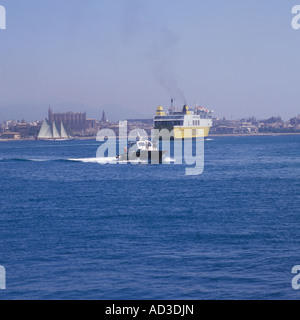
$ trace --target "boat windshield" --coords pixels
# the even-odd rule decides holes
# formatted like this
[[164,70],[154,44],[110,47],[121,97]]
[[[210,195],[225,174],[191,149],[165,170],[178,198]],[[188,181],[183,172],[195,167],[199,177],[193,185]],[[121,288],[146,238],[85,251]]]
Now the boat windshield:
[[145,147],[145,142],[141,141],[143,142],[138,142],[138,146],[141,147]]

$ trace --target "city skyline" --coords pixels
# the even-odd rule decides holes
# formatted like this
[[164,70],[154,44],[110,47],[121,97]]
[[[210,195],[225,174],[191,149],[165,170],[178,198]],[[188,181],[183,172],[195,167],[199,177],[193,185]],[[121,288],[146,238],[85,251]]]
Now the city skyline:
[[[54,113],[63,115],[70,114],[83,114],[89,119],[101,121],[104,112],[108,122],[117,123],[120,121],[137,119],[140,120],[153,120],[154,113],[148,117],[142,116],[144,115],[134,113],[132,117],[119,117],[117,113],[114,113],[110,110],[109,105],[101,106],[104,108],[98,108],[94,114],[96,116],[92,116],[87,109],[81,108],[78,104],[74,109],[68,108],[56,108],[50,105],[42,109],[42,116],[36,117],[31,115],[28,117],[24,116],[20,117],[10,117],[4,118],[0,116],[0,123],[2,122],[11,121],[20,122],[24,121],[29,123],[39,121],[44,121],[45,119],[49,119],[49,110],[51,109]],[[272,118],[279,118],[286,122],[294,118],[300,118],[300,112],[295,114],[290,117],[284,117],[280,114],[275,114],[265,117],[258,117],[254,114],[245,116],[237,117],[221,115],[216,115],[213,110],[212,113],[213,119],[220,120],[237,121],[241,121],[245,119],[254,119],[259,121],[263,121]],[[164,111],[170,112],[170,106],[166,107],[163,107]],[[174,107],[174,110],[180,112],[182,109],[182,107]],[[192,110],[195,110],[195,107],[191,107],[187,106]],[[197,107],[201,107],[205,108],[205,106],[198,105]],[[111,105],[114,108],[118,108],[118,106]]]
[[0,105],[0,120],[11,118],[24,118],[24,114],[29,116],[26,120],[39,119],[49,105],[63,112],[71,110],[88,112],[91,117],[97,117],[104,108],[107,113],[116,113],[122,118],[150,118],[159,104],[168,109],[172,96],[180,108],[185,103],[192,107],[197,103],[213,109],[216,116],[236,119],[253,116],[261,119],[279,115],[286,121],[299,113],[297,79],[297,70],[300,60],[298,53],[300,49],[299,41],[300,33],[291,27],[293,1],[281,1],[267,0],[262,3],[256,0],[249,3],[240,3],[236,1],[187,1],[153,1],[149,3],[134,0],[98,1],[90,0],[86,2],[78,0],[54,1],[45,4],[35,0],[22,1],[18,0],[13,1],[1,0],[7,11],[7,30],[1,30],[0,37],[1,56],[0,65],[1,74],[0,81],[1,100]]
[[[12,120],[0,121],[0,141],[25,139],[30,140],[38,140],[38,136],[43,137],[48,139],[50,133],[56,132],[75,137],[95,138],[100,129],[112,129],[118,137],[120,126],[122,127],[124,122],[128,125],[129,130],[145,130],[150,137],[152,134],[152,129],[156,128],[154,119],[128,119],[125,121],[116,122],[110,121],[106,116],[105,110],[102,111],[101,121],[99,120],[87,117],[86,112],[73,112],[71,111],[63,113],[55,111],[49,106],[47,118],[43,121],[38,120],[31,122]],[[254,135],[277,134],[300,134],[300,114],[286,121],[279,117],[273,117],[266,119],[258,119],[254,117],[239,119],[213,118],[211,129],[209,135]],[[160,106],[158,110],[162,110]]]

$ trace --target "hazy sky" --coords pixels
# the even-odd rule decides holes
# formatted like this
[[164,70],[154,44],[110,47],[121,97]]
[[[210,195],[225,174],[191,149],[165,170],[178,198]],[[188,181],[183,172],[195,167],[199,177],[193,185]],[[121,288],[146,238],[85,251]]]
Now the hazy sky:
[[215,110],[215,115],[237,118],[255,115],[259,118],[281,115],[285,120],[300,113],[299,79],[300,63],[300,30],[296,31],[291,28],[291,8],[300,1],[294,0],[103,0],[0,0],[0,4],[7,8],[7,30],[0,30],[0,122],[6,117],[42,118],[50,104],[55,111],[81,110],[88,111],[88,116],[99,118],[104,106],[110,116],[109,105],[134,110],[138,116],[151,117],[159,104],[169,108],[171,96],[175,98],[176,104],[181,107],[185,101],[192,107],[197,102]]

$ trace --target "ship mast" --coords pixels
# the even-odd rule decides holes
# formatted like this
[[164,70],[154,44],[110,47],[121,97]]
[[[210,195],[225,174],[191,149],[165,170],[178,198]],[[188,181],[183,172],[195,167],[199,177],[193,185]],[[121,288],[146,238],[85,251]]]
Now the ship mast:
[[171,106],[169,110],[170,113],[173,113],[175,111],[174,108],[174,100],[175,99],[171,98]]

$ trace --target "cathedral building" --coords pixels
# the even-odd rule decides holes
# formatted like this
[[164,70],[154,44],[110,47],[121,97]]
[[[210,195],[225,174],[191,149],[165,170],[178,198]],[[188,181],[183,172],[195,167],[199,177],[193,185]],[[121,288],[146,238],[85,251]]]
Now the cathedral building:
[[74,133],[78,132],[80,133],[84,132],[88,129],[89,125],[89,124],[86,117],[86,113],[76,113],[72,112],[60,113],[55,113],[53,112],[51,107],[49,107],[48,114],[48,118],[50,123],[54,122],[59,123],[63,122],[66,126],[70,128]]

